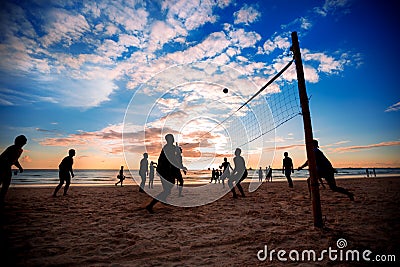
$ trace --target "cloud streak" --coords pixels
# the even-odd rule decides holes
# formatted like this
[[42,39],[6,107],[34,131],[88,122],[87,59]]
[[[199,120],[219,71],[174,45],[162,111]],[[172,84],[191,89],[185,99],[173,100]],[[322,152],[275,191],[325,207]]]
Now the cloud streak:
[[362,150],[372,149],[376,148],[387,147],[400,146],[400,141],[386,141],[388,142],[383,142],[375,144],[364,145],[354,146],[342,147],[333,149],[334,152],[354,152]]
[[399,111],[400,109],[400,102],[398,102],[394,104],[389,107],[384,111],[386,112],[392,112]]

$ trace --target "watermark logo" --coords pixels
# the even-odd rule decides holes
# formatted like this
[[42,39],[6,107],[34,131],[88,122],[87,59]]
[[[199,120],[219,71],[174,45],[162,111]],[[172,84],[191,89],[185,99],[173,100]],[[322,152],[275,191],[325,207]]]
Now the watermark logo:
[[347,247],[347,241],[345,239],[341,238],[339,240],[338,238],[336,245],[337,243],[337,247],[340,249],[344,249],[343,248]]
[[300,262],[298,261],[318,262],[326,260],[332,261],[351,262],[359,262],[363,261],[368,262],[396,262],[396,255],[389,255],[375,254],[371,251],[367,249],[362,251],[357,250],[345,249],[348,245],[347,240],[343,238],[339,238],[336,243],[336,248],[329,247],[321,251],[309,250],[293,250],[287,251],[282,249],[280,250],[273,249],[269,250],[267,245],[262,249],[257,252],[257,257],[259,261],[267,261],[271,262],[276,261],[284,262],[289,261]]

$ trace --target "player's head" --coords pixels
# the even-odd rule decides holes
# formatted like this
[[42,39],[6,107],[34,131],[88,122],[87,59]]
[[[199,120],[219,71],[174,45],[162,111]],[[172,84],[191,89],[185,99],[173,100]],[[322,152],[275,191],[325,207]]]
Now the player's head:
[[121,169],[125,168],[123,167],[125,166],[121,166]]
[[172,134],[167,134],[165,137],[166,142],[167,140],[167,144],[173,144],[174,142],[174,138]]
[[20,147],[24,146],[27,142],[27,138],[23,135],[20,135],[16,137],[14,143],[16,145]]
[[227,162],[227,158],[225,156],[224,158],[224,162]]
[[73,155],[74,157],[76,153],[74,149],[70,149],[69,152],[69,156],[73,157]]
[[148,153],[143,153],[143,157],[147,159],[148,157]]
[[318,140],[314,139],[313,142],[313,146],[317,148],[319,148],[319,145]]
[[241,149],[240,148],[236,148],[235,153],[236,156],[239,156],[241,153]]
[[284,156],[287,157],[288,156],[288,152],[284,152]]

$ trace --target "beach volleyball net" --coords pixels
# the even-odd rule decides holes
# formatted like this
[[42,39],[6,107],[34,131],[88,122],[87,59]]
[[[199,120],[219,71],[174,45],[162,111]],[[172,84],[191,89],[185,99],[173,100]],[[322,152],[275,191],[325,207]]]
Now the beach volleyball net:
[[[253,95],[236,108],[233,109],[230,114],[215,126],[209,133],[211,133],[219,128],[225,130],[229,135],[231,142],[231,147],[248,148],[253,142],[257,142],[262,137],[271,133],[279,127],[301,114],[300,102],[298,92],[296,80],[291,78],[295,72],[293,60],[290,60],[287,64]],[[266,142],[272,142],[273,136],[269,136]],[[260,142],[259,145],[264,145],[264,142]]]

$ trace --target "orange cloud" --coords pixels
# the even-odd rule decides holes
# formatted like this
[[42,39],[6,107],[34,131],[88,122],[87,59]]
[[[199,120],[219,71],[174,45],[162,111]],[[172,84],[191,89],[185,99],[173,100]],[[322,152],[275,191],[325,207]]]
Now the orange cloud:
[[[66,137],[56,138],[47,138],[40,142],[41,145],[48,146],[74,147],[82,145],[94,145],[110,154],[119,155],[123,153],[123,151],[130,153],[136,153],[140,154],[146,151],[151,156],[158,156],[162,148],[165,133],[170,133],[176,136],[180,133],[167,127],[152,127],[137,131],[126,132],[122,133],[122,126],[111,126],[99,131],[91,132],[80,132],[76,134],[72,134]],[[215,136],[208,132],[196,132],[194,133],[185,134],[182,141],[179,145],[182,147],[184,156],[196,158],[201,156],[202,152],[198,148],[206,148],[213,147],[215,144],[211,141],[219,136]]]
[[27,163],[31,163],[32,161],[32,159],[27,155],[26,155],[21,158],[21,162]]
[[400,145],[400,141],[390,141],[386,142],[383,142],[375,144],[371,144],[362,146],[353,146],[343,147],[337,148],[332,151],[336,152],[351,152],[361,150],[376,148],[383,147],[395,146],[399,146]]
[[266,151],[283,150],[288,150],[290,149],[303,147],[306,145],[304,144],[292,144],[294,145],[281,146],[265,148],[264,150]]

